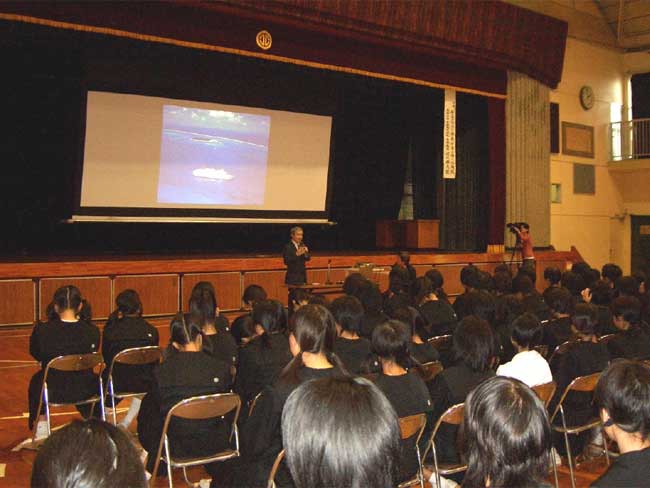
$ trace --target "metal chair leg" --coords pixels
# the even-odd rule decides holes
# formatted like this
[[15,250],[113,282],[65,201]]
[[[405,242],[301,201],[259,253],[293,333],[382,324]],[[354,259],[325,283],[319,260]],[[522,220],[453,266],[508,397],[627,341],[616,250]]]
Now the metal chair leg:
[[560,488],[559,485],[559,480],[558,475],[557,468],[554,456],[552,456],[552,460],[551,460],[553,468],[554,477],[555,485],[556,488]]
[[441,485],[441,481],[439,471],[437,458],[437,454],[435,446],[433,439],[432,438],[431,443],[432,450],[434,461],[434,468],[436,477],[437,487],[435,488],[440,488]]
[[112,412],[113,422],[114,425],[117,425],[115,406],[114,389],[114,385],[112,379],[113,378],[109,378],[109,388],[111,399]]
[[570,473],[571,478],[571,482],[572,488],[576,488],[575,481],[571,452],[566,423],[564,414],[562,406],[560,404],[560,411],[564,433],[565,440]]
[[171,458],[168,439],[165,435],[164,443],[165,453],[165,460],[167,467],[169,488],[173,488],[172,474],[171,461],[170,463]]
[[49,407],[49,397],[48,392],[47,385],[45,385],[44,390],[44,403],[46,418],[46,422],[48,434],[48,438],[51,434],[51,423]]

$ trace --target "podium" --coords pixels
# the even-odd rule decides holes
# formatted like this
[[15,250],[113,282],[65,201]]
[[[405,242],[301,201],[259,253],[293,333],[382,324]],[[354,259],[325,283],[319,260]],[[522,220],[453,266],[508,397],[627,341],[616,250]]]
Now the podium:
[[376,247],[381,248],[431,249],[439,247],[439,220],[435,219],[420,219],[418,220],[384,220],[376,222]]

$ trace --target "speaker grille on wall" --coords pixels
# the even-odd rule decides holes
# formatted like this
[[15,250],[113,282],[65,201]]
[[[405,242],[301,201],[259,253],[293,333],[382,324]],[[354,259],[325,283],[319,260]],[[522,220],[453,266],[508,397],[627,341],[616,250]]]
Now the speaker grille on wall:
[[560,153],[559,124],[559,103],[550,103],[550,152],[556,154]]
[[574,163],[574,176],[573,180],[574,188],[574,194],[595,194],[595,167],[592,165]]

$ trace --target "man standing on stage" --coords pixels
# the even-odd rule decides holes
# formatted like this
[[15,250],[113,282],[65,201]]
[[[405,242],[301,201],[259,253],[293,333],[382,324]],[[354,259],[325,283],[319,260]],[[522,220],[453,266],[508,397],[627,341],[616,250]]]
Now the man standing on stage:
[[303,229],[300,227],[293,227],[290,232],[291,234],[291,241],[285,245],[283,252],[283,257],[287,270],[285,278],[285,283],[289,285],[301,285],[307,283],[305,265],[306,261],[310,260],[309,250],[303,242]]

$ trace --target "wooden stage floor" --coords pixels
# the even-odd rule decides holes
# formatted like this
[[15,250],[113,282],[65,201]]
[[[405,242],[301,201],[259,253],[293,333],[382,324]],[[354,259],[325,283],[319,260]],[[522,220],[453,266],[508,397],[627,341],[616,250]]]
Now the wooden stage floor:
[[[17,452],[11,450],[30,435],[27,425],[27,388],[30,377],[38,370],[38,365],[29,354],[28,347],[31,328],[7,329],[0,330],[0,382],[4,390],[0,398],[0,488],[8,488],[29,487],[31,468],[35,455],[34,451],[24,449]],[[605,461],[601,458],[581,465],[577,473],[577,487],[585,488],[605,470]],[[57,409],[53,421],[53,426],[61,426],[79,415],[71,409],[64,411]],[[168,341],[168,318],[151,321],[160,331],[161,345]],[[563,466],[559,470],[561,487],[571,487],[567,468]],[[208,477],[202,467],[190,469],[191,480],[197,480]],[[174,486],[185,486],[179,469],[174,474]],[[156,487],[168,487],[167,478],[158,478]],[[131,430],[135,433],[135,422],[131,425]],[[548,480],[552,482],[552,475]]]

